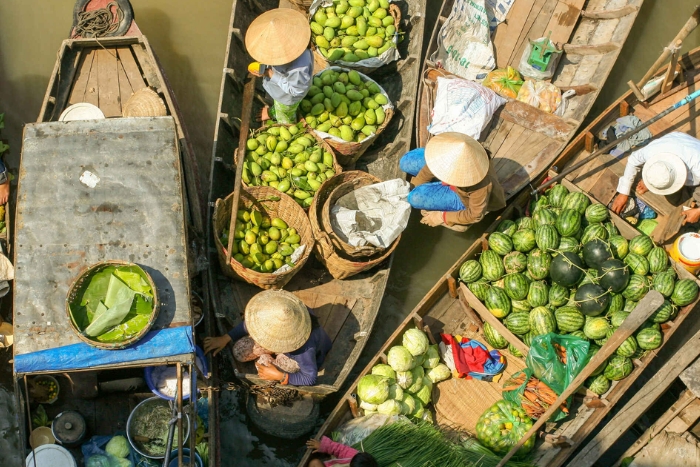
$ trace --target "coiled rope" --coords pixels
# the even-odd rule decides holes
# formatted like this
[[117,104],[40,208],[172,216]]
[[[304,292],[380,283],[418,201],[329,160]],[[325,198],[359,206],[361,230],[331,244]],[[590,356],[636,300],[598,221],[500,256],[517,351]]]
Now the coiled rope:
[[[121,7],[115,2],[110,2],[105,8],[89,11],[85,11],[78,13],[78,20],[75,29],[74,37],[93,38],[104,37],[115,32],[119,27],[124,18],[125,14]],[[111,12],[113,6],[115,9],[116,13]]]

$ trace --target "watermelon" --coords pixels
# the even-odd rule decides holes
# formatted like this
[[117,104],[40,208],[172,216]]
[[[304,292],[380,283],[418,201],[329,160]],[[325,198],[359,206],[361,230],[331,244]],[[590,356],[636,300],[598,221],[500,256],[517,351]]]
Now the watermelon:
[[531,304],[526,300],[511,300],[511,304],[512,312],[529,312],[532,308]]
[[467,260],[461,265],[459,273],[459,277],[463,282],[468,283],[474,282],[480,279],[482,275],[482,268],[479,262],[475,260]]
[[485,279],[492,282],[500,279],[505,273],[505,269],[501,257],[494,250],[484,250],[481,255],[479,261],[482,267],[482,274]]
[[673,276],[674,280],[678,278],[678,277],[677,273],[673,267],[673,265],[669,265],[669,267],[664,271],[662,272],[669,274]]
[[629,268],[621,261],[616,259],[612,259],[604,262],[598,267],[597,272],[599,284],[606,290],[610,290],[615,293],[619,293],[626,288],[630,277]]
[[585,386],[592,392],[600,396],[604,394],[609,390],[611,386],[611,382],[608,378],[601,374],[590,377],[586,380]]
[[508,343],[506,339],[494,328],[486,321],[483,328],[483,334],[486,341],[490,346],[496,349],[503,349],[507,347]]
[[596,284],[590,283],[592,284],[585,284],[579,287],[576,292],[575,298],[578,307],[582,313],[588,316],[596,316],[604,312],[609,303],[610,299],[609,293]]
[[622,295],[626,298],[630,300],[637,301],[641,300],[646,294],[650,288],[649,280],[644,276],[633,274],[632,273],[628,286],[622,291]]
[[550,206],[548,198],[546,195],[544,195],[537,198],[531,200],[530,207],[530,211],[534,213],[535,210],[539,208],[546,208]]
[[524,228],[514,233],[512,237],[512,241],[514,249],[520,252],[526,253],[532,251],[536,246],[536,235],[534,230],[528,228]]
[[[589,362],[601,348],[597,345],[590,343],[587,358]],[[596,376],[602,373],[607,365],[607,358],[591,373],[591,376]]]
[[623,379],[630,375],[634,368],[633,362],[630,358],[618,355],[614,355],[609,360],[607,365],[604,370],[605,377],[612,381],[618,381]]
[[545,251],[538,249],[533,249],[528,256],[528,270],[533,278],[537,280],[545,279],[549,274],[549,270],[552,260],[551,255]]
[[624,263],[628,265],[633,273],[644,276],[649,273],[649,268],[650,266],[647,258],[636,253],[630,252],[624,259]]
[[573,337],[577,337],[583,339],[587,339],[587,338],[582,330],[577,330],[579,331],[575,331],[568,334],[569,335]]
[[523,272],[527,267],[527,258],[523,252],[517,251],[512,251],[506,255],[503,259],[506,274]]
[[562,252],[553,259],[550,266],[549,273],[554,283],[564,287],[571,287],[575,285],[580,281],[583,274],[583,264],[579,256],[571,252]]
[[598,203],[594,203],[586,208],[585,213],[585,217],[589,223],[601,223],[608,219],[608,211],[607,207],[602,204]]
[[664,248],[660,247],[654,247],[647,256],[649,267],[650,272],[654,273],[658,273],[664,271],[668,266],[668,257]]
[[585,317],[577,308],[571,307],[560,307],[555,312],[555,318],[559,330],[565,332],[573,332],[583,328],[585,321]]
[[504,233],[498,232],[492,232],[488,238],[488,242],[489,248],[497,253],[502,256],[504,256],[513,250],[513,243],[510,237]]
[[535,227],[536,228],[543,225],[555,225],[557,217],[556,213],[550,209],[544,208],[538,208],[533,211],[533,216],[532,216]]
[[545,281],[535,281],[530,284],[527,296],[527,300],[533,308],[546,305],[549,299],[548,294],[549,287]]
[[601,347],[605,345],[609,339],[614,333],[614,331],[611,327],[606,333],[605,337],[598,339],[594,340],[595,344],[599,345]]
[[484,302],[487,308],[492,314],[498,318],[504,318],[511,312],[511,303],[510,299],[504,290],[501,287],[491,286],[486,293],[486,297]]
[[533,331],[531,331],[522,336],[522,340],[525,345],[529,347],[531,346],[532,340],[535,336],[532,332]]
[[538,248],[544,251],[554,250],[558,248],[560,238],[556,228],[551,225],[542,225],[537,228],[536,233],[536,241]]
[[513,233],[518,230],[515,222],[506,218],[505,220],[501,221],[496,228],[496,231],[503,233],[511,237]]
[[694,302],[698,294],[698,285],[693,279],[682,279],[677,281],[674,287],[674,290],[671,296],[671,300],[675,305],[682,306],[688,305]]
[[508,347],[508,351],[514,356],[520,358],[524,357],[524,354],[511,344],[509,344]]
[[534,230],[535,226],[535,225],[531,217],[523,217],[516,219],[515,223],[517,228],[517,230],[529,229]]
[[564,200],[569,193],[569,190],[561,184],[558,184],[551,188],[547,193],[548,198],[551,205],[556,208],[560,208],[563,206]]
[[604,222],[603,225],[608,232],[609,236],[609,238],[614,236],[618,236],[619,235],[619,231],[613,222]]
[[672,296],[675,286],[675,273],[670,273],[665,271],[655,275],[652,281],[652,288],[660,293],[665,297],[668,298]]
[[607,333],[610,329],[610,325],[608,321],[603,317],[594,317],[586,320],[585,325],[584,323],[583,331],[587,338],[593,340],[600,339],[606,337]]
[[529,322],[531,331],[534,336],[541,335],[556,331],[556,323],[554,315],[549,309],[543,306],[539,306],[531,310],[529,314]]
[[559,215],[555,224],[556,228],[560,235],[565,237],[574,235],[581,227],[581,216],[576,210],[566,209]]
[[609,243],[613,254],[615,258],[620,259],[624,259],[629,252],[629,244],[627,240],[623,236],[619,235],[614,235],[609,238]]
[[554,307],[560,307],[565,305],[568,301],[569,295],[569,291],[567,288],[560,285],[554,282],[550,287],[548,296],[550,301],[548,303]]
[[621,326],[625,319],[629,316],[630,312],[622,310],[613,312],[609,316],[610,322],[613,328],[617,328],[617,327]]
[[618,348],[616,351],[616,354],[624,357],[631,357],[637,352],[638,346],[637,341],[634,336],[629,336]]
[[529,283],[523,274],[517,273],[514,273],[504,276],[504,287],[505,291],[510,298],[514,300],[523,300],[527,297],[529,288]]
[[625,300],[625,304],[623,310],[624,311],[629,312],[633,311],[635,307],[636,307],[638,302],[633,300],[628,300]]
[[505,318],[504,323],[507,328],[512,332],[517,335],[523,335],[527,334],[530,330],[530,313],[526,312],[512,312]]
[[591,224],[584,229],[582,238],[581,239],[581,243],[585,245],[587,243],[594,239],[607,240],[608,236],[607,230],[599,223],[595,224]]
[[606,309],[606,314],[611,314],[615,312],[623,310],[624,306],[625,299],[620,294],[614,293],[610,293],[610,303],[607,310]]
[[652,239],[648,236],[643,234],[635,237],[629,241],[629,251],[645,257],[650,253],[654,246]]
[[583,261],[590,267],[597,268],[605,261],[612,259],[612,253],[609,246],[601,239],[595,239],[583,244]]
[[561,237],[559,245],[559,251],[562,252],[566,251],[574,253],[578,253],[580,250],[580,246],[579,241],[572,237]]
[[579,212],[579,214],[583,215],[588,207],[591,203],[588,197],[584,194],[580,192],[572,192],[565,197],[561,207],[564,209],[573,209]]
[[468,289],[482,302],[486,299],[486,293],[491,286],[485,279],[481,279],[477,281],[467,284]]
[[651,317],[651,320],[655,323],[663,323],[669,321],[674,312],[673,305],[666,299],[663,304],[657,309]]
[[598,274],[597,269],[590,268],[585,270],[580,281],[578,282],[577,287],[587,284],[598,284]]

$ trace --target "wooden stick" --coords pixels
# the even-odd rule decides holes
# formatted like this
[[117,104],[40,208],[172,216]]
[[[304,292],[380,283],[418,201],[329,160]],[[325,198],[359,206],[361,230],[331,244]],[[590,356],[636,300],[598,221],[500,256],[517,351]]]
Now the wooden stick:
[[241,187],[242,182],[243,160],[245,155],[247,138],[250,125],[250,121],[252,110],[252,105],[255,92],[255,76],[249,73],[246,78],[246,82],[244,86],[242,108],[241,123],[239,135],[239,143],[237,151],[238,162],[235,160],[236,154],[234,154],[234,163],[236,166],[236,171],[234,185],[234,192],[232,200],[230,221],[229,228],[229,236],[226,254],[226,264],[230,266],[231,254],[233,248],[235,227]]
[[658,292],[652,290],[642,299],[628,317],[603,346],[549,408],[535,423],[513,448],[507,453],[496,467],[504,467],[507,461],[511,459],[530,437],[537,433],[566,400],[570,396],[574,393],[597,368],[615,352],[621,343],[625,340],[657,310],[664,303],[664,297]]
[[682,43],[681,41],[677,41],[673,52],[671,58],[664,80],[661,87],[661,94],[664,94],[670,90],[673,84],[675,77],[678,60],[680,54],[680,50]]
[[182,387],[183,389],[182,372],[182,364],[178,361],[176,369],[177,373],[177,412],[178,410],[177,418],[178,440],[178,466],[183,466],[183,419],[182,421],[183,398]]

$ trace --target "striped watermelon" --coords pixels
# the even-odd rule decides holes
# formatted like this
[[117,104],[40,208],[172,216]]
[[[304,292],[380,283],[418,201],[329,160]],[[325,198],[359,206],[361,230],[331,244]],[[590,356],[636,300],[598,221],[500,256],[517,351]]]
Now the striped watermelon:
[[529,283],[523,274],[517,273],[512,273],[504,276],[504,287],[505,291],[510,298],[514,300],[523,300],[527,297],[529,289]]
[[504,256],[513,250],[513,243],[510,237],[504,233],[498,232],[492,232],[488,238],[488,242],[489,248],[497,253],[502,256]]
[[606,309],[606,314],[611,314],[615,312],[623,310],[625,301],[624,297],[622,295],[615,293],[610,293],[610,303],[607,310]]
[[630,312],[621,310],[611,313],[608,317],[613,328],[617,328],[622,325],[625,319],[629,316]]
[[484,322],[483,333],[485,339],[490,346],[496,349],[503,349],[507,347],[508,343],[506,339],[494,328],[487,322]]
[[650,272],[654,273],[658,273],[664,271],[668,266],[668,257],[664,248],[660,247],[654,247],[647,256],[649,267]]
[[628,255],[629,251],[629,244],[627,240],[623,236],[619,235],[614,235],[609,238],[609,243],[613,254],[615,258],[620,259],[624,259]]
[[[591,343],[588,350],[587,357],[588,361],[590,361],[600,349],[600,346]],[[591,374],[591,376],[596,376],[602,373],[607,365],[608,360],[606,358]]]
[[600,339],[598,339],[594,340],[595,344],[596,344],[602,347],[606,344],[610,337],[614,334],[614,330],[611,328],[606,332],[606,336]]
[[567,332],[573,332],[583,328],[585,321],[584,315],[577,309],[573,307],[560,307],[555,312],[555,317],[557,325],[560,331]]
[[532,217],[536,228],[543,225],[555,225],[557,217],[555,213],[551,210],[546,208],[538,208],[533,211],[533,215]]
[[527,267],[527,258],[525,254],[521,252],[517,251],[512,251],[506,255],[503,259],[506,274],[517,273],[525,271]]
[[673,305],[666,299],[663,304],[655,311],[651,318],[654,323],[662,323],[666,322],[670,319],[673,314]]
[[498,281],[505,273],[505,269],[501,257],[494,250],[484,250],[481,255],[479,261],[482,267],[482,274],[485,279],[489,281]]
[[626,299],[623,311],[630,312],[634,310],[634,309],[637,305],[638,301]]
[[535,225],[531,217],[523,217],[516,219],[515,223],[517,228],[517,230],[529,229],[534,230],[535,226]]
[[530,324],[530,313],[526,312],[512,312],[505,318],[504,323],[507,328],[512,332],[517,335],[524,335],[528,333],[531,329]]
[[649,263],[646,257],[631,252],[627,255],[623,261],[630,267],[632,273],[644,276],[649,273]]
[[597,269],[590,268],[585,270],[583,275],[582,275],[581,279],[577,285],[579,288],[584,285],[589,284],[598,284],[598,274]]
[[592,392],[600,396],[606,393],[611,387],[611,383],[609,379],[600,373],[599,375],[590,377],[586,381],[585,386]]
[[610,325],[608,321],[603,317],[593,317],[587,319],[584,325],[583,331],[587,338],[593,340],[600,339],[606,337],[607,333],[610,329]]
[[495,281],[491,282],[491,285],[494,286],[499,287],[503,289],[505,289],[505,287],[504,278],[502,278],[497,281]]
[[511,304],[512,312],[529,312],[532,308],[531,304],[526,300],[511,300]]
[[533,249],[528,256],[528,270],[534,279],[539,280],[545,279],[549,274],[549,269],[551,265],[552,259],[551,255],[545,251],[538,249]]
[[619,231],[613,222],[607,221],[609,222],[604,222],[603,225],[606,229],[608,231],[609,237],[617,236],[619,235]]
[[559,245],[559,251],[564,252],[568,251],[574,253],[579,253],[580,249],[580,244],[575,238],[571,237],[561,237]]
[[585,245],[587,243],[596,238],[600,239],[604,241],[608,239],[608,233],[606,229],[599,223],[589,225],[584,229],[582,238],[581,239],[581,243]]
[[605,377],[612,381],[618,381],[627,377],[633,371],[634,367],[632,360],[630,358],[616,355],[609,359],[608,363],[604,370]]
[[588,197],[584,194],[580,192],[572,192],[567,195],[564,199],[564,201],[561,207],[564,209],[573,209],[577,211],[582,215],[584,214],[587,208],[591,203]]
[[544,251],[554,250],[558,248],[559,244],[559,235],[556,228],[552,225],[542,225],[537,228],[536,233],[536,241],[538,248]]
[[573,337],[577,337],[583,339],[587,339],[586,335],[585,334],[582,330],[577,330],[579,331],[575,331],[568,334],[569,335]]
[[550,287],[548,296],[549,298],[549,304],[555,307],[559,307],[563,306],[568,302],[569,294],[569,289],[553,282]]
[[598,203],[594,203],[586,208],[585,213],[585,217],[589,223],[601,223],[608,219],[608,211],[607,207],[602,204]]
[[629,251],[646,257],[650,252],[654,246],[653,242],[649,236],[642,234],[635,237],[629,241]]
[[460,278],[463,282],[468,283],[474,282],[478,280],[482,277],[482,268],[479,262],[475,260],[466,260],[460,268],[459,275]]
[[547,195],[552,206],[558,208],[562,207],[565,199],[568,194],[569,194],[569,190],[561,184],[557,184],[548,191],[547,190]]
[[675,286],[675,273],[670,273],[665,271],[655,275],[652,282],[652,288],[668,298],[672,296]]
[[678,277],[677,273],[674,268],[673,265],[669,265],[669,267],[663,272],[665,273],[673,275],[674,279],[677,279]]
[[508,351],[514,356],[520,358],[524,357],[524,354],[517,349],[516,347],[511,344],[509,344],[508,347]]
[[543,306],[533,308],[529,314],[530,329],[534,336],[541,335],[556,331],[556,322],[553,313],[547,308]]
[[530,211],[533,212],[539,208],[546,208],[550,206],[550,204],[547,196],[543,195],[535,199],[532,199],[530,205]]
[[545,281],[535,281],[530,284],[527,296],[527,300],[533,308],[543,306],[547,304],[549,299],[548,295],[549,287]]
[[534,230],[527,228],[519,230],[513,234],[512,239],[514,249],[520,252],[526,253],[532,251],[536,246],[536,235]]
[[484,302],[487,308],[492,314],[498,318],[504,318],[511,312],[511,303],[510,299],[504,290],[501,287],[491,286],[486,293],[486,297]]
[[485,300],[487,291],[492,286],[483,278],[475,282],[469,283],[468,282],[467,286],[472,293],[482,302]]
[[650,284],[648,279],[644,276],[633,274],[632,273],[628,286],[622,291],[622,295],[626,298],[631,300],[638,301],[642,299],[650,289]]
[[638,346],[637,341],[634,336],[629,336],[618,348],[616,351],[616,354],[624,357],[632,357],[636,353]]
[[581,216],[578,211],[570,209],[564,209],[559,216],[555,224],[557,230],[561,236],[565,237],[574,235],[581,227]]
[[505,220],[501,221],[496,228],[496,230],[510,236],[516,231],[517,231],[517,227],[515,222],[506,218]]
[[681,279],[675,284],[673,293],[670,300],[676,305],[681,306],[685,306],[694,302],[698,294],[698,285],[694,280],[688,279]]
[[522,336],[523,343],[529,347],[531,346],[532,340],[535,336],[532,332],[531,330],[530,332],[529,332]]

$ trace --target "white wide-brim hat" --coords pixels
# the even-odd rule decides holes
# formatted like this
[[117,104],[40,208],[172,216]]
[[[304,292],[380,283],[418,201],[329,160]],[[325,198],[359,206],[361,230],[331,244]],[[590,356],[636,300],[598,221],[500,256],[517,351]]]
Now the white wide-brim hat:
[[480,182],[487,176],[489,169],[489,159],[485,150],[478,141],[464,134],[456,132],[446,132],[435,136],[428,142],[425,148],[425,156],[426,164],[435,177],[447,184],[458,187],[467,187],[475,185]]
[[248,52],[253,59],[263,64],[274,66],[287,64],[300,57],[309,46],[311,35],[308,18],[303,14],[295,10],[286,8],[278,8],[266,12],[257,17],[248,27],[245,37],[245,45]]
[[305,344],[311,333],[312,326],[310,314],[304,303],[292,293],[281,290],[266,290],[255,295],[248,303],[245,310],[245,321],[247,330],[250,336],[257,344],[274,353],[282,353],[291,352],[300,348]]
[[673,153],[665,152],[662,152],[651,155],[645,163],[642,170],[642,178],[649,191],[655,194],[662,195],[669,195],[677,192],[684,186],[687,176],[687,167],[681,158]]

